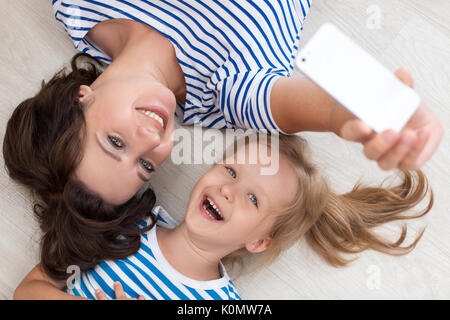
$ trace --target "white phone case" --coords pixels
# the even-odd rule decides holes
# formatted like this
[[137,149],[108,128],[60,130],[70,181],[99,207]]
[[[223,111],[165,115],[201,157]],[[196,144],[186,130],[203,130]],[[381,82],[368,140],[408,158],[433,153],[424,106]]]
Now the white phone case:
[[325,23],[299,53],[296,59],[296,64],[303,73],[353,114],[367,124],[377,133],[391,128],[399,133],[420,104],[420,99],[415,91],[403,83],[391,72],[331,23]]

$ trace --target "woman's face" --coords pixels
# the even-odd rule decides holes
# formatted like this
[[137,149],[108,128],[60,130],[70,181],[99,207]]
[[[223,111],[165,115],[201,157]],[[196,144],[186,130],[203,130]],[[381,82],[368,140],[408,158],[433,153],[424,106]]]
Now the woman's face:
[[79,179],[91,190],[98,193],[106,202],[113,204],[122,204],[132,197],[146,181],[150,179],[153,170],[157,168],[170,154],[172,147],[172,136],[174,125],[174,114],[176,103],[175,95],[166,87],[160,83],[147,77],[116,77],[103,82],[99,85],[90,87],[81,85],[79,99],[85,105],[86,133],[83,155],[81,162],[75,171],[75,176]]
[[[197,240],[197,244],[202,243],[205,250],[209,249],[227,254],[243,247],[252,252],[259,252],[265,250],[270,244],[270,232],[278,216],[271,213],[279,213],[294,201],[297,188],[297,182],[294,170],[284,155],[279,153],[279,168],[277,173],[273,175],[261,175],[262,164],[221,164],[215,166],[202,176],[193,189],[190,199],[185,220],[186,226],[193,238]],[[214,204],[218,210],[213,208]]]

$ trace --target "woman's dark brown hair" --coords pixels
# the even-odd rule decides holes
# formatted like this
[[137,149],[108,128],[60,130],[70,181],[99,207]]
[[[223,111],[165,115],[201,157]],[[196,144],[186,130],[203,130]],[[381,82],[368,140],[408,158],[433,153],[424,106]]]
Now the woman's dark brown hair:
[[[42,87],[37,95],[22,102],[14,111],[8,122],[3,145],[3,154],[7,171],[11,178],[32,190],[35,200],[33,208],[43,233],[41,244],[41,262],[46,273],[54,279],[62,280],[70,276],[66,272],[68,265],[77,265],[83,270],[94,267],[99,261],[106,259],[122,259],[134,253],[140,248],[140,234],[150,229],[156,221],[151,211],[155,203],[155,194],[149,189],[139,198],[135,196],[123,205],[115,206],[106,203],[97,195],[73,177],[73,172],[81,160],[85,133],[85,121],[82,103],[77,102],[80,85],[91,85],[100,74],[102,63],[89,55],[79,52],[71,60],[71,73],[62,68],[47,84],[43,80]],[[138,228],[139,222],[150,217],[152,222],[145,228]]]

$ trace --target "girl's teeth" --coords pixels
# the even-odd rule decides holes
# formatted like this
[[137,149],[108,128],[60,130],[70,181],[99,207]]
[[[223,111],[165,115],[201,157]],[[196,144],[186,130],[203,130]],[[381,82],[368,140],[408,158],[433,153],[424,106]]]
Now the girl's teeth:
[[207,199],[212,207],[214,208],[221,218],[222,217],[223,217],[221,212],[220,211],[211,199],[207,198]]

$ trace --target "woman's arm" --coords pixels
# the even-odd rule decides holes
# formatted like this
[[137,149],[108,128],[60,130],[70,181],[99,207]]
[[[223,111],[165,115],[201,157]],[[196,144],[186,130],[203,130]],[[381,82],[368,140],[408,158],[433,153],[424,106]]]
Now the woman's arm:
[[65,281],[56,281],[47,276],[43,270],[40,264],[37,264],[30,272],[19,285],[14,292],[14,299],[19,300],[85,300],[86,298],[79,297],[68,294],[62,291],[65,286]]
[[272,88],[270,101],[272,114],[276,123],[283,132],[290,133],[294,133],[304,131],[333,132],[340,137],[340,129],[346,121],[356,118],[323,90],[307,78],[296,77],[292,78],[283,77],[277,80]]

